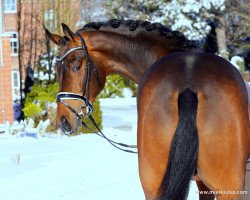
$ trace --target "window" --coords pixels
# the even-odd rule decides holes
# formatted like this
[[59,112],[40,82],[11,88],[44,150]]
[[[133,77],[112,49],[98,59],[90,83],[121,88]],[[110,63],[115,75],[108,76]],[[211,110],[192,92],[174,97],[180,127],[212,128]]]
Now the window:
[[55,24],[57,24],[56,15],[55,11],[53,10],[48,10],[50,11],[46,11],[44,14],[44,18],[45,20],[46,26],[51,32],[55,31]]
[[11,55],[14,56],[18,54],[18,33],[16,32],[12,32],[10,33],[11,35],[10,41],[11,43]]
[[16,12],[16,0],[4,0],[4,12],[7,13],[12,13]]
[[15,100],[20,99],[20,91],[19,93],[20,87],[20,75],[18,71],[13,71],[11,72],[12,76],[12,96],[13,100]]
[[15,71],[13,71],[12,74],[12,76],[13,88],[19,88],[19,72]]

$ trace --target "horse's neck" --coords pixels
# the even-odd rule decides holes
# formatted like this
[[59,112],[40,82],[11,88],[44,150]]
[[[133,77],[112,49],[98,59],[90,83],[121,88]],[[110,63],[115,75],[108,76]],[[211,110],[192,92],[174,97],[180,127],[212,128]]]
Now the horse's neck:
[[89,42],[90,48],[92,52],[92,56],[96,58],[94,59],[99,61],[98,65],[105,67],[106,75],[114,74],[116,73],[122,75],[135,82],[139,84],[142,77],[147,68],[151,66],[154,62],[167,53],[167,50],[160,46],[164,46],[156,43],[158,42],[151,42],[145,41],[145,43],[136,41],[130,38],[116,34],[107,32],[103,33],[97,31],[91,34],[90,33]]

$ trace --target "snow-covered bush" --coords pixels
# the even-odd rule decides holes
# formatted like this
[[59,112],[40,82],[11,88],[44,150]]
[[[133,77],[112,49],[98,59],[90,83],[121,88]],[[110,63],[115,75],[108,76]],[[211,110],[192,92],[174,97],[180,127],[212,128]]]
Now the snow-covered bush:
[[245,63],[243,58],[239,56],[233,56],[230,61],[240,72],[244,72],[245,70]]
[[55,79],[55,70],[54,66],[56,61],[55,58],[55,53],[51,52],[50,54],[42,54],[39,59],[37,69],[34,74],[34,78],[37,80],[42,81],[52,81],[52,83]]
[[232,57],[231,58],[230,60],[229,55],[230,55],[229,52],[224,50],[225,51],[221,51],[218,55],[226,59],[232,64],[242,73],[245,71],[245,65],[244,58],[241,57],[236,55]]
[[223,11],[225,8],[225,1],[223,0],[220,1],[212,0],[199,1],[195,0],[174,0],[170,1],[160,0],[137,0],[133,1],[129,0],[117,0],[113,1],[109,0],[106,4],[107,7],[106,12],[108,16],[118,18],[147,20],[153,22],[158,22],[163,23],[170,27],[173,30],[177,30],[182,32],[188,39],[195,40],[200,40],[204,38],[210,31],[210,27],[207,22],[207,19],[210,19],[214,17],[214,13],[210,11]]

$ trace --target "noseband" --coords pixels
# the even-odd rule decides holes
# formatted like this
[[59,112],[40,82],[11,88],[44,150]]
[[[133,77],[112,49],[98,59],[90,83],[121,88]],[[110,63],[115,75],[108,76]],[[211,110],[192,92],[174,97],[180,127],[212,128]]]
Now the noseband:
[[[85,77],[83,85],[83,94],[81,95],[75,93],[67,92],[60,92],[57,94],[56,101],[61,103],[65,106],[78,117],[86,117],[90,116],[93,111],[93,107],[89,100],[90,83],[91,79],[91,70],[93,69],[94,74],[100,88],[100,83],[98,73],[96,69],[93,65],[91,61],[90,57],[88,53],[87,48],[85,41],[81,35],[82,34],[76,33],[80,38],[81,40],[82,46],[80,46],[72,48],[65,53],[61,58],[57,57],[56,60],[58,62],[63,62],[67,55],[77,50],[83,50],[85,55],[86,63]],[[80,107],[80,112],[78,112],[72,107],[67,103],[66,104],[65,100],[78,100],[83,101],[84,105]],[[85,114],[82,110],[82,107],[83,108],[87,109],[86,110]]]

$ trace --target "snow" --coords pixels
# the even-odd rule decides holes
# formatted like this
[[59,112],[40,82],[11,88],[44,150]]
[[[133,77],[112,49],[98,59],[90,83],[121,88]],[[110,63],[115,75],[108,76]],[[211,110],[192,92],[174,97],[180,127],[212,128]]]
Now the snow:
[[132,91],[130,91],[132,90],[128,88],[124,88],[123,91],[124,98],[131,98],[133,95]]
[[230,61],[232,65],[233,64],[239,71],[241,69],[239,65],[239,63],[243,63],[244,65],[244,59],[242,57],[238,56],[233,56]]
[[[140,182],[138,172],[138,164],[137,155],[125,153],[115,149],[104,140],[93,134],[87,134],[71,137],[54,134],[49,137],[40,137],[37,139],[25,137],[20,139],[14,136],[7,139],[0,138],[0,199],[3,200],[72,200],[108,200],[112,199],[117,200],[144,200],[144,194]],[[132,98],[126,99],[113,98],[100,100],[103,112],[103,120],[104,132],[109,137],[117,141],[132,144],[136,144],[136,99]],[[188,200],[193,200],[198,199],[197,187],[192,180],[191,188]],[[127,125],[131,129],[124,129]]]
[[[47,73],[43,73],[45,72],[40,71],[38,75],[38,73],[34,73],[34,78],[39,78],[39,80],[49,80],[49,74]],[[55,75],[53,74],[51,74],[51,79],[54,79],[55,77]]]

